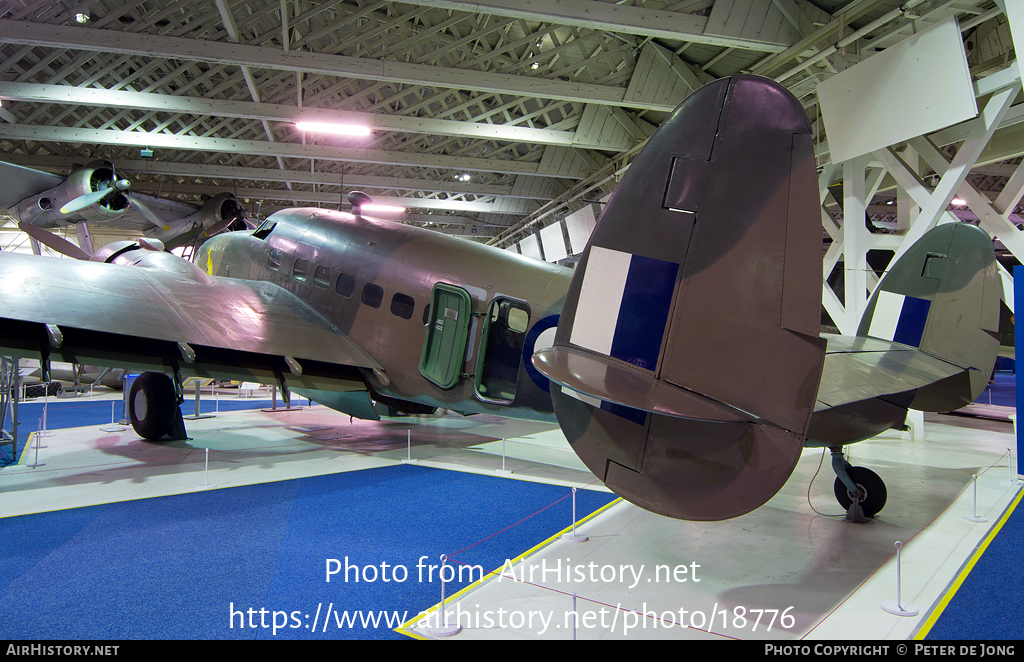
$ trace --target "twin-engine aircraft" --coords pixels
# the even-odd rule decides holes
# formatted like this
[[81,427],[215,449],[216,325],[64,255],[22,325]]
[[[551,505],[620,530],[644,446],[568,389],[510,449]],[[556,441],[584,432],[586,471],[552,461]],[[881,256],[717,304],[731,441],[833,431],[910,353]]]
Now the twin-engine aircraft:
[[[0,190],[0,208],[8,208],[17,220],[19,228],[33,239],[60,253],[79,259],[90,259],[92,255],[91,239],[88,230],[90,224],[138,231],[161,243],[152,245],[170,250],[202,236],[209,236],[230,228],[246,228],[246,214],[233,194],[223,192],[206,200],[201,206],[132,193],[130,180],[121,177],[111,162],[97,161],[75,169],[66,177],[0,161],[0,177],[5,184]],[[75,226],[79,242],[77,246],[48,231],[67,226]]]
[[272,215],[255,231],[222,233],[203,244],[194,264],[163,252],[127,247],[103,256],[105,263],[0,253],[0,350],[20,356],[141,369],[130,394],[130,416],[137,432],[146,439],[184,438],[180,383],[189,376],[263,381],[360,418],[377,418],[374,401],[404,411],[447,409],[558,422],[575,452],[610,489],[642,508],[674,518],[719,521],[749,512],[768,501],[790,477],[805,446],[831,447],[838,496],[873,516],[884,503],[885,484],[867,469],[848,466],[841,448],[903,423],[909,407],[939,412],[968,404],[980,394],[995,359],[1001,289],[990,238],[974,226],[958,223],[936,227],[893,265],[874,292],[857,337],[820,336],[822,267],[819,201],[809,121],[787,89],[765,78],[736,76],[711,83],[688,97],[655,133],[614,192],[575,271],[411,226],[369,218],[358,207],[368,196],[353,193],[354,213],[292,208]]

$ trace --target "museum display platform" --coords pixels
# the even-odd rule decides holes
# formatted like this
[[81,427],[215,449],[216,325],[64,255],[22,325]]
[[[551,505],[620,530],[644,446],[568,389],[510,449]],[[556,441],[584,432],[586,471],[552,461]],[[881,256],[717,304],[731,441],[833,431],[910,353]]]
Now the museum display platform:
[[[788,484],[766,505],[745,516],[722,522],[683,522],[655,515],[620,500],[613,502],[577,527],[587,542],[563,541],[555,529],[547,543],[519,550],[491,575],[446,600],[449,619],[463,625],[455,639],[572,639],[571,609],[575,590],[579,639],[619,638],[820,640],[909,639],[932,626],[934,608],[1019,491],[1008,479],[1007,456],[1014,428],[1008,422],[929,414],[923,440],[902,439],[896,430],[850,447],[852,464],[870,467],[886,481],[889,501],[876,519],[866,524],[847,524],[833,494],[833,477],[826,451],[808,448]],[[112,432],[109,425],[56,430],[43,438],[37,468],[30,448],[19,463],[0,470],[0,517],[5,517],[407,464],[592,490],[603,490],[554,426],[486,416],[403,417],[374,422],[353,420],[318,405],[290,411],[236,411],[187,422],[188,442],[144,443],[128,427]],[[883,612],[881,603],[897,599],[896,541],[900,541],[900,603],[916,606],[918,614],[910,618]],[[432,637],[430,620],[410,619],[398,631],[413,637]],[[434,605],[412,604],[401,607],[415,614]],[[970,480],[978,473],[976,507]],[[451,518],[473,518],[474,512],[453,512]],[[987,523],[966,521],[976,511]]]

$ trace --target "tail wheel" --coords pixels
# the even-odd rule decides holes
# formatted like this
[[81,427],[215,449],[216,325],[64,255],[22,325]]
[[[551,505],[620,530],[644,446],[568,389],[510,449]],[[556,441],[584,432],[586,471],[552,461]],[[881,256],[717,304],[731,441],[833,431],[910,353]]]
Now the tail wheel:
[[[860,502],[865,517],[872,517],[884,507],[887,499],[887,491],[883,480],[874,472],[864,467],[849,467],[847,471],[850,477],[860,490],[865,493]],[[840,505],[845,509],[849,509],[854,497],[838,477],[834,485],[834,493]]]
[[170,377],[162,373],[146,372],[141,374],[134,380],[129,393],[129,417],[133,428],[138,435],[149,440],[157,440],[171,433],[178,404],[173,382]]

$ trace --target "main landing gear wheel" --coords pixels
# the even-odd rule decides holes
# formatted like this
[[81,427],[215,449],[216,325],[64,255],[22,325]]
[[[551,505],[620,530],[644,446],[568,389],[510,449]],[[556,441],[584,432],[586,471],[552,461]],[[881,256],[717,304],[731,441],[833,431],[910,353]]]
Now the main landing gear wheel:
[[157,440],[172,433],[178,408],[177,397],[172,379],[163,373],[146,372],[141,374],[134,380],[129,393],[129,417],[133,428],[138,435],[149,440]]
[[[872,517],[884,507],[887,499],[887,491],[883,480],[874,472],[864,467],[849,467],[847,471],[854,483],[865,493],[860,502],[864,517]],[[834,486],[834,492],[839,504],[847,511],[853,502],[854,497],[837,476]]]

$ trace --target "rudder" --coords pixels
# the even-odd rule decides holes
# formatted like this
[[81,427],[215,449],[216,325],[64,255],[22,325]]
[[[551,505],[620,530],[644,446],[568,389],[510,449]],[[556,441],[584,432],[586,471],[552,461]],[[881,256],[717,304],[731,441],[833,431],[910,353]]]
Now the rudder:
[[610,489],[648,510],[683,519],[715,520],[738,516],[766,502],[786,482],[800,456],[824,359],[824,343],[818,336],[820,317],[820,217],[809,123],[800,104],[782,86],[761,77],[737,76],[711,83],[691,95],[659,128],[618,186],[591,237],[569,289],[553,347],[533,355],[536,367],[561,387],[551,389],[556,415],[573,449]]

